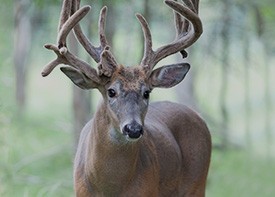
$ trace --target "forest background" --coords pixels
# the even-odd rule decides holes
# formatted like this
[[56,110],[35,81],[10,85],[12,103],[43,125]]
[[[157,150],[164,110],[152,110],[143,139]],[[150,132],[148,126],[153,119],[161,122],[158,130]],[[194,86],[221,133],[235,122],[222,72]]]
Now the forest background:
[[[192,68],[186,79],[177,87],[167,90],[155,89],[150,100],[169,100],[185,104],[197,110],[206,121],[211,131],[213,142],[213,153],[207,187],[207,197],[236,197],[269,197],[275,194],[275,111],[274,107],[275,95],[275,57],[275,3],[271,0],[201,0],[199,14],[204,26],[204,32],[201,38],[188,50],[189,54],[188,61]],[[87,120],[91,118],[100,97],[97,91],[82,91],[76,87],[57,69],[48,77],[42,79],[40,71],[55,55],[43,48],[45,43],[56,43],[58,19],[61,6],[61,0],[14,0],[8,1],[0,0],[0,196],[8,197],[27,196],[73,196],[72,163],[79,132]],[[104,0],[83,0],[82,5],[88,4],[92,6],[92,10],[81,24],[84,30],[94,43],[97,43],[97,22],[100,8],[104,5],[108,6],[107,36],[116,57],[122,64],[129,65],[137,64],[140,60],[143,44],[142,32],[135,16],[136,11],[142,13],[151,26],[155,48],[174,39],[173,15],[170,9],[160,0],[127,1],[123,0],[112,1]],[[75,44],[75,40],[72,36],[69,41],[74,51],[81,57],[90,61],[82,49]],[[167,59],[160,64],[183,61],[176,55]]]

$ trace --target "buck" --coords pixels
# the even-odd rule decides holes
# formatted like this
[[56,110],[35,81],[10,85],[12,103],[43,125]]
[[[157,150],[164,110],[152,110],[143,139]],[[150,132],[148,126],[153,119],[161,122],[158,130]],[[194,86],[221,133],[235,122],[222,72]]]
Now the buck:
[[[105,23],[107,11],[107,7],[102,8],[99,21],[99,33],[100,47],[94,47],[83,32],[78,22],[90,11],[90,6],[84,6],[80,8],[80,0],[64,0],[60,17],[57,44],[48,44],[44,46],[57,54],[57,58],[48,64],[42,72],[42,76],[46,76],[59,64],[70,65],[60,68],[62,72],[71,79],[74,84],[83,89],[91,89],[95,88],[99,90],[103,98],[93,117],[82,130],[74,163],[74,184],[76,196],[143,196],[187,196],[204,197],[211,152],[211,138],[205,122],[192,110],[182,105],[166,101],[149,104],[150,93],[155,88],[170,88],[181,82],[187,73],[190,67],[188,63],[181,63],[163,66],[156,69],[153,68],[159,61],[168,56],[180,52],[186,57],[185,49],[193,44],[200,36],[202,32],[202,24],[198,14],[198,0],[187,0],[180,2],[169,0],[163,2],[172,9],[175,17],[176,37],[175,41],[155,50],[152,49],[152,38],[148,24],[142,15],[136,14],[137,18],[141,25],[144,35],[144,55],[139,66],[126,67],[117,63],[108,44],[105,34]],[[72,29],[80,43],[94,60],[97,64],[97,69],[93,68],[87,63],[74,55],[67,49],[66,38],[68,34]]]

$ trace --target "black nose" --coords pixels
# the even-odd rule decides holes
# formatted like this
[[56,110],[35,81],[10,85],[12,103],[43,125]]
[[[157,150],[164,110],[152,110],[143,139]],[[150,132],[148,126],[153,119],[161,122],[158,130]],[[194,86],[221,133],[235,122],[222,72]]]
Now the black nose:
[[137,122],[133,122],[133,123],[128,124],[124,126],[123,131],[124,134],[129,136],[131,138],[136,139],[140,137],[143,133],[143,129],[142,125],[138,124]]

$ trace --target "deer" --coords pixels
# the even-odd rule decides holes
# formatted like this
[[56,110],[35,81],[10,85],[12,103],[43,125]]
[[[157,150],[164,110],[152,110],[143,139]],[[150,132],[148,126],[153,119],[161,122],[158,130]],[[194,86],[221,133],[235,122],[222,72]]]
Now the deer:
[[[168,101],[162,101],[149,103],[150,95],[154,88],[170,88],[178,84],[183,80],[190,68],[189,63],[178,63],[154,68],[158,62],[166,57],[180,52],[184,59],[187,55],[186,49],[196,42],[202,33],[202,23],[198,15],[199,0],[186,0],[182,1],[164,0],[164,4],[170,8],[174,14],[176,37],[174,41],[154,50],[150,28],[145,18],[140,14],[136,14],[144,35],[144,54],[139,65],[125,66],[119,64],[112,53],[105,34],[105,24],[107,13],[106,5],[101,9],[98,24],[99,46],[94,46],[83,32],[79,23],[87,14],[91,10],[90,6],[80,6],[80,0],[63,0],[58,29],[57,44],[46,44],[45,47],[56,54],[57,58],[46,65],[41,73],[43,77],[49,75],[60,64],[68,65],[60,68],[63,73],[76,85],[84,90],[97,89],[101,93],[102,98],[92,119],[86,124],[81,132],[74,162],[74,185],[75,195],[79,197],[94,196],[132,196],[139,197],[169,196],[204,197],[211,155],[211,137],[205,121],[194,111],[183,105]],[[89,64],[70,52],[65,39],[72,30],[78,41],[97,64],[97,68],[94,68]]]

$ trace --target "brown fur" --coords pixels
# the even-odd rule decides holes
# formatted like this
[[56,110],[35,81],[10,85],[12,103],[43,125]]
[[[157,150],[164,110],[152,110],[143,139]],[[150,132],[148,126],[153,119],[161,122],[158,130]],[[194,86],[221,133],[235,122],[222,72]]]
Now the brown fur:
[[123,89],[127,91],[128,90],[136,90],[140,88],[140,84],[144,83],[146,79],[146,73],[144,69],[140,66],[124,67],[123,65],[119,65],[119,66],[114,73],[111,79],[111,82],[113,82],[117,80],[121,81],[121,82],[123,85]]

